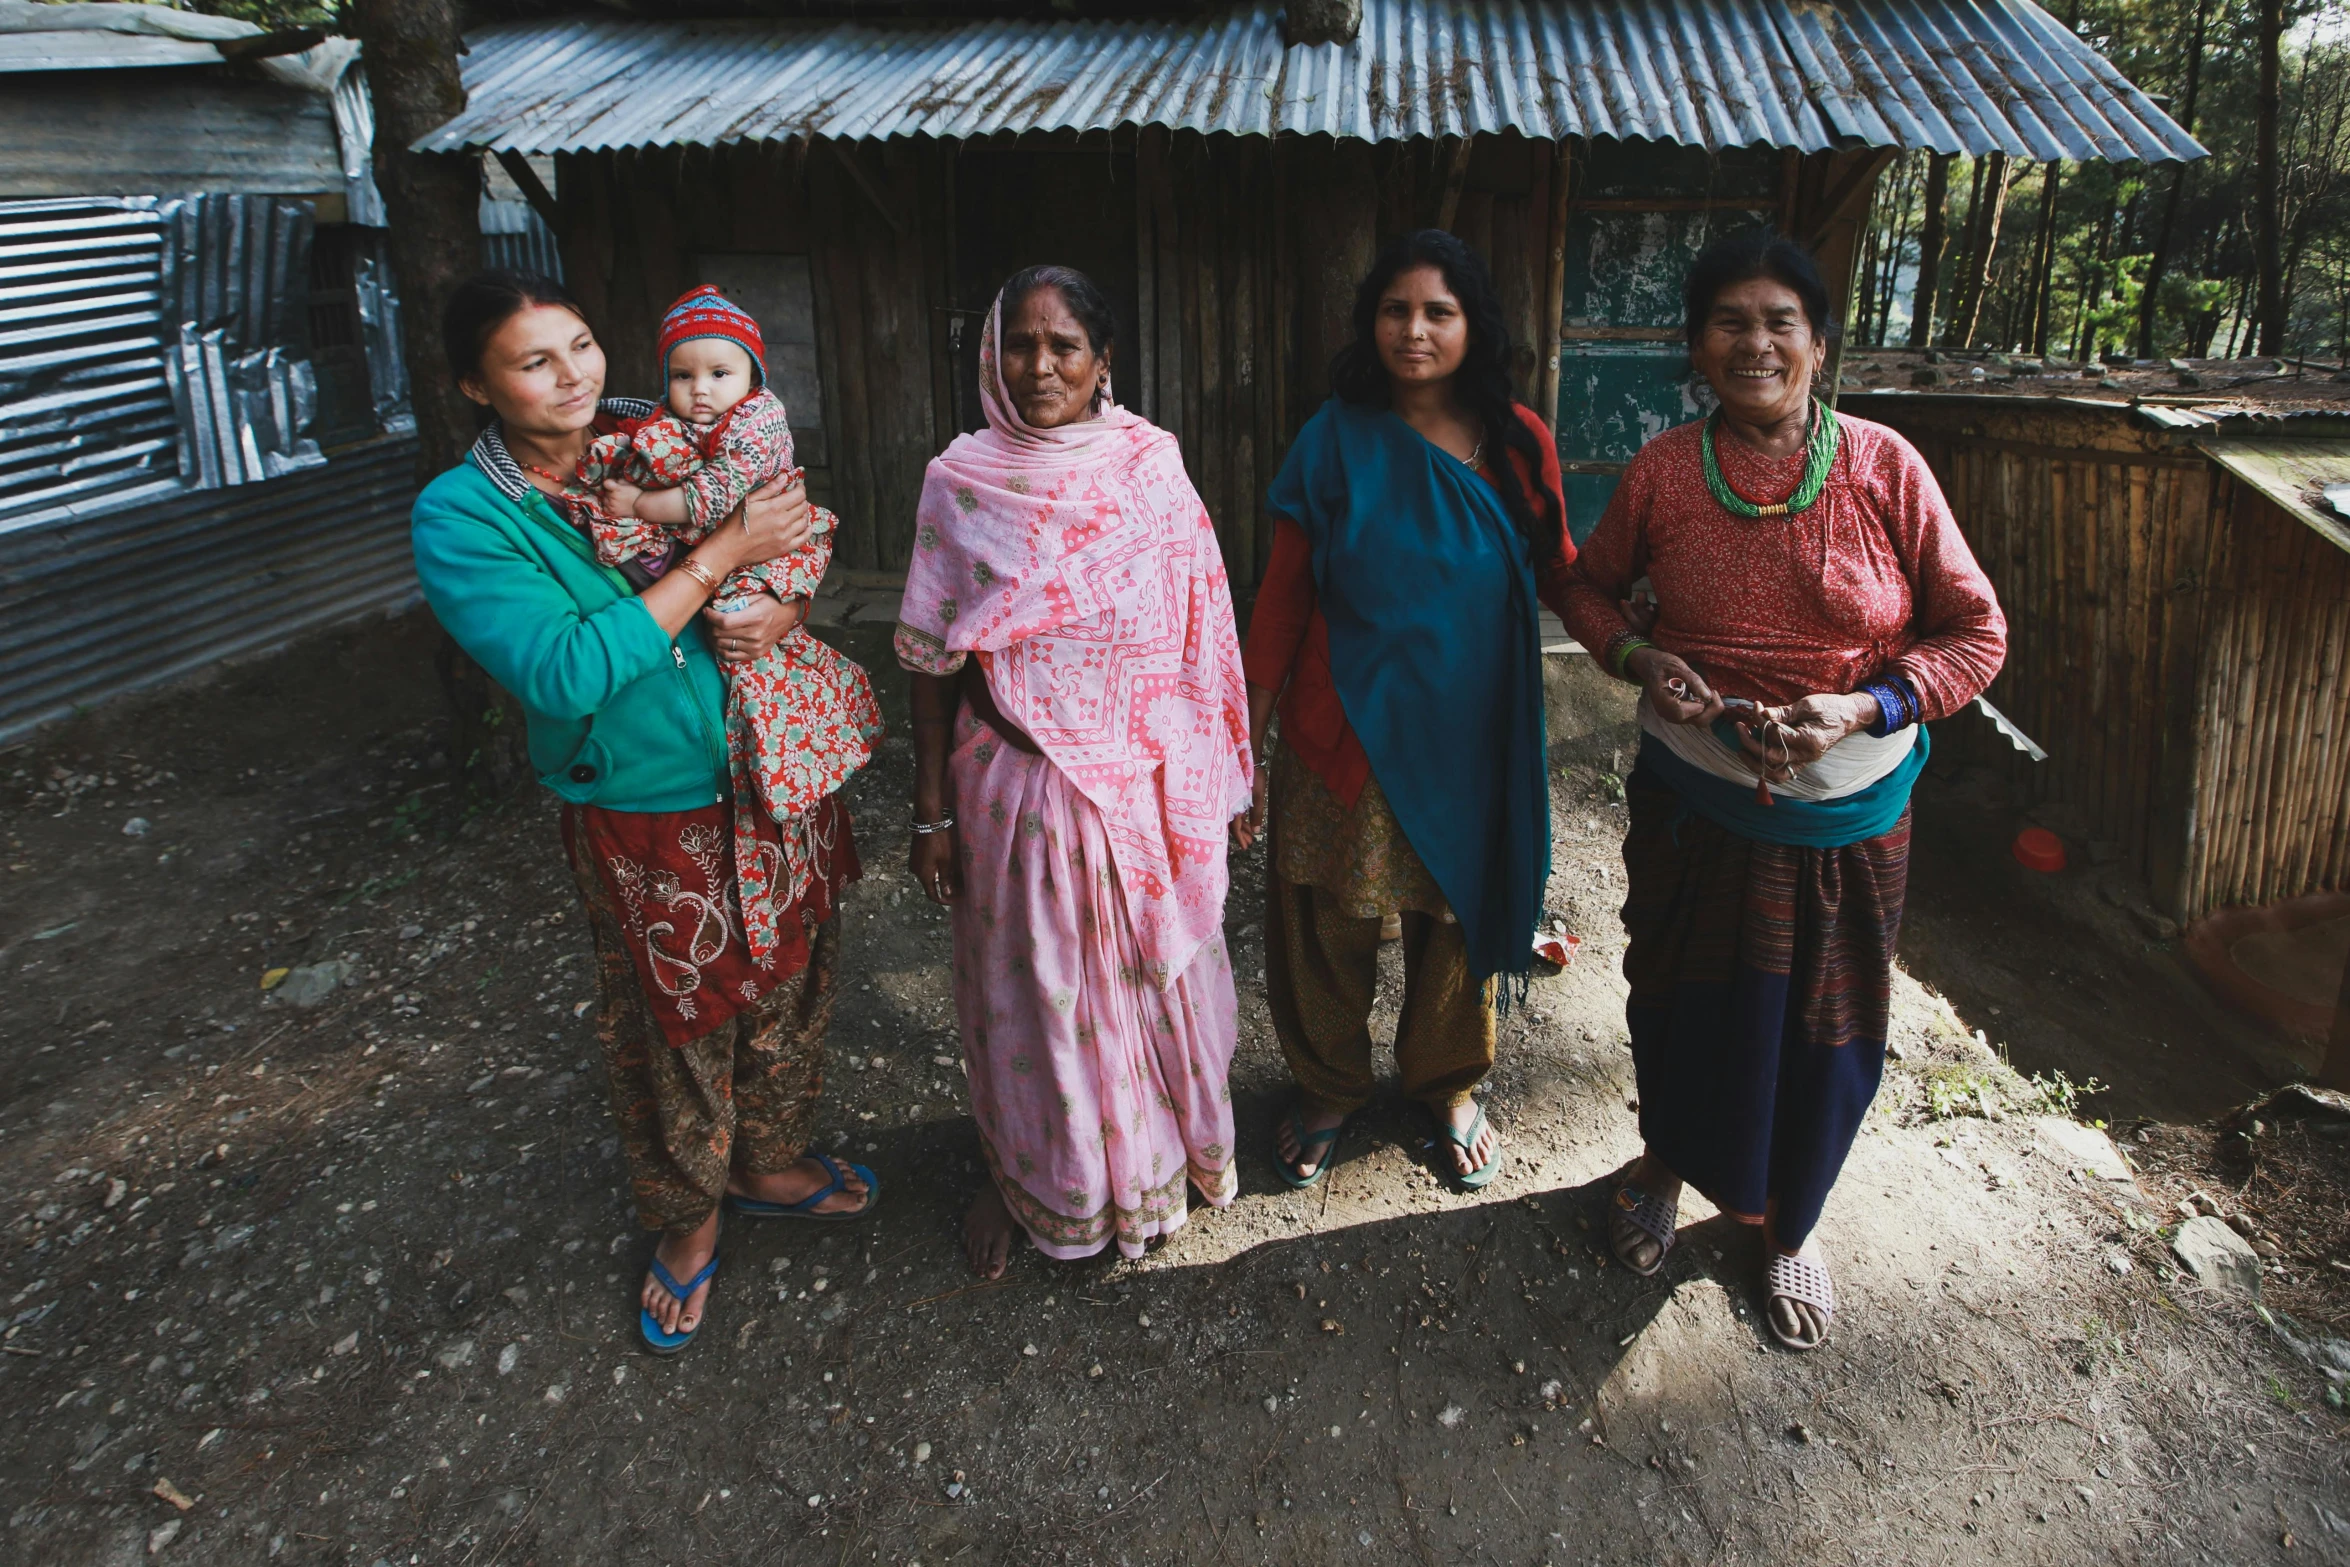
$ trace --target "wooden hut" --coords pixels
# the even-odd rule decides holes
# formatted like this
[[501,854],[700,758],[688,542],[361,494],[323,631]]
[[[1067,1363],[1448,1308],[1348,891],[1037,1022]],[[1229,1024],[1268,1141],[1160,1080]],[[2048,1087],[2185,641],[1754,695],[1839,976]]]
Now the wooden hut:
[[[503,24],[468,38],[468,107],[419,147],[497,153],[560,235],[567,278],[601,325],[619,388],[650,387],[657,313],[691,283],[721,282],[762,317],[816,492],[847,519],[841,564],[885,572],[905,564],[924,462],[959,430],[976,426],[977,323],[1002,277],[1040,260],[1081,266],[1107,287],[1122,315],[1120,397],[1178,435],[1240,585],[1253,582],[1270,546],[1261,497],[1292,432],[1323,398],[1356,283],[1381,239],[1423,224],[1454,228],[1491,261],[1518,343],[1520,395],[1555,416],[1574,525],[1586,530],[1639,442],[1696,411],[1680,340],[1679,283],[1689,257],[1721,228],[1769,220],[1813,245],[1841,294],[1875,178],[1898,148],[2145,160],[2197,156],[2201,150],[2140,93],[2029,0],[1656,0],[1364,0],[1358,33],[1317,40],[1290,36],[1270,3],[1124,19],[796,20],[702,22],[581,16]],[[554,158],[552,191],[522,164],[525,154]]]
[[1958,755],[2010,770],[2027,798],[2065,803],[2091,836],[2111,842],[2150,883],[2158,906],[2183,925],[2222,907],[2263,904],[2350,885],[2350,521],[2325,498],[2326,485],[2350,482],[2350,410],[2278,412],[2240,404],[2037,395],[1848,394],[1842,406],[1900,429],[1926,456],[2009,614],[2011,650],[1989,697],[2049,752],[2046,762],[2025,761],[1984,725],[1948,725]]

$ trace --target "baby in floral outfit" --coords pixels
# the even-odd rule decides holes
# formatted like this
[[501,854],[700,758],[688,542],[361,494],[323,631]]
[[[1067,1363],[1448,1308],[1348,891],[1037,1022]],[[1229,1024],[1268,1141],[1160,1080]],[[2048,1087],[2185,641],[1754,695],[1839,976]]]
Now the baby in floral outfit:
[[[661,412],[594,439],[575,476],[599,558],[607,565],[666,558],[673,544],[698,544],[761,485],[795,473],[793,441],[784,405],[766,385],[763,339],[756,321],[713,288],[702,286],[681,297],[665,315],[659,341],[668,394]],[[884,726],[865,670],[797,626],[758,661],[729,667],[728,743],[738,814],[735,848],[747,939],[755,957],[772,951],[774,910],[797,902],[810,884],[815,857],[829,846],[809,842],[813,809],[868,761]],[[828,509],[814,508],[810,540],[796,551],[741,570],[724,583],[713,604],[731,612],[767,591],[786,601],[815,594],[829,562],[839,521]],[[755,801],[778,823],[784,847],[783,864],[775,866],[739,813]]]

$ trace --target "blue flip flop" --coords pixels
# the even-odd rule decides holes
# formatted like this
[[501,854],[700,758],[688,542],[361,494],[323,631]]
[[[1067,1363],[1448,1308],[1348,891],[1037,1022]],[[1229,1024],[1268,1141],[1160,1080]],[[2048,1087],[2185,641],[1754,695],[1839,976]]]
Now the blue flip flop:
[[[1487,1163],[1466,1174],[1461,1173],[1447,1151],[1438,1150],[1437,1157],[1441,1175],[1458,1191],[1471,1192],[1481,1190],[1492,1183],[1504,1167],[1505,1155],[1498,1145]],[[1423,1104],[1422,1108],[1432,1124],[1434,1135],[1426,1146],[1437,1150],[1439,1139],[1465,1152],[1472,1149],[1479,1135],[1487,1129],[1488,1122],[1483,1107],[1478,1106],[1471,1124],[1465,1133],[1454,1129],[1447,1115]]]
[[841,1164],[827,1154],[810,1154],[827,1172],[830,1178],[827,1184],[804,1199],[792,1204],[777,1203],[735,1194],[727,1195],[726,1206],[732,1212],[748,1218],[794,1218],[828,1222],[852,1221],[866,1217],[878,1203],[880,1184],[872,1169],[850,1162],[845,1168],[866,1185],[866,1201],[854,1211],[816,1212],[819,1205],[831,1197],[846,1190],[846,1178]]
[[[1288,1115],[1288,1120],[1299,1149],[1299,1160],[1294,1164],[1282,1156],[1276,1140],[1274,1155],[1275,1170],[1285,1184],[1294,1189],[1307,1189],[1319,1183],[1328,1172],[1337,1143],[1349,1124],[1351,1117],[1321,1131],[1308,1133],[1303,1124],[1304,1101],[1301,1097],[1293,1103]],[[1311,1175],[1300,1175],[1297,1168],[1309,1158],[1315,1158],[1315,1169]]]
[[[656,1355],[668,1356],[678,1353],[689,1345],[707,1321],[707,1309],[693,1328],[680,1334],[664,1331],[649,1309],[640,1307],[640,1331],[649,1350]],[[683,1306],[689,1303],[694,1292],[710,1279],[718,1269],[721,1257],[714,1252],[708,1263],[687,1282],[681,1285],[656,1256],[650,1262],[650,1271],[657,1283]]]

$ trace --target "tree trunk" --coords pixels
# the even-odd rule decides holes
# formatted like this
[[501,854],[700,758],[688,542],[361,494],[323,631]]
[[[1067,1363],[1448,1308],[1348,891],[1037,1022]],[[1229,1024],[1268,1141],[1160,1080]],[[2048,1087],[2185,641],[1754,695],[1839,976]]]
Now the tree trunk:
[[2056,242],[2055,210],[2061,195],[2062,168],[2060,160],[2052,159],[2045,164],[2040,232],[2037,237],[2029,345],[2033,353],[2045,358],[2052,327],[2051,314]]
[[1970,270],[1966,284],[1963,317],[1952,322],[1957,347],[1971,348],[1982,318],[1985,301],[1993,279],[1997,245],[2008,191],[2009,154],[1995,151],[1986,156],[1977,217],[1970,247]]
[[[2155,358],[2158,296],[2168,266],[2179,211],[2192,166],[2182,161],[2174,169],[2141,298],[2138,329],[2137,358]],[[2192,136],[2197,115],[2200,73],[2207,29],[2209,0],[2197,0],[2187,59],[2180,126]]]
[[[353,0],[348,23],[361,41],[376,119],[374,170],[388,210],[390,258],[401,295],[403,339],[418,437],[419,483],[458,463],[475,436],[477,418],[443,363],[440,323],[455,286],[480,268],[479,164],[471,155],[425,155],[409,151],[411,144],[462,110],[466,101],[458,64],[459,18],[455,0]],[[531,774],[520,707],[461,649],[445,637],[435,662],[451,715],[448,754],[461,783],[500,797]]]
[[2258,86],[2255,111],[2255,204],[2257,227],[2255,254],[2259,354],[2276,354],[2284,351],[2287,306],[2282,287],[2281,219],[2282,181],[2278,147],[2283,0],[2260,0],[2258,30]]
[[1918,273],[1908,345],[1912,350],[1925,348],[1932,340],[1931,330],[1939,289],[1941,255],[1946,239],[1946,214],[1949,170],[1953,154],[1934,154],[1930,156],[1925,186],[1923,226],[1920,238]]
[[409,145],[462,110],[466,101],[458,66],[459,22],[455,0],[355,0],[348,18],[362,45],[376,118],[375,169],[389,217],[389,247],[402,302],[403,345],[408,361],[419,440],[419,478],[427,479],[458,461],[474,437],[472,407],[457,391],[441,362],[440,321],[454,286],[480,267],[479,162],[470,155],[423,155],[409,151]]
[[1972,174],[1966,209],[1945,266],[1950,282],[1950,307],[1945,320],[1942,341],[1944,347],[1962,347],[1959,331],[1968,313],[1968,286],[1975,273],[1975,244],[1982,214],[1986,157],[1972,159]]

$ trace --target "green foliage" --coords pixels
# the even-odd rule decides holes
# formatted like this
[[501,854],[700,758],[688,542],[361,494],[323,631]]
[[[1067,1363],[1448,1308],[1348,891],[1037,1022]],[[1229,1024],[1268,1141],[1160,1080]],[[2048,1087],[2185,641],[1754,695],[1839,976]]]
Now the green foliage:
[[[2211,156],[2184,165],[2076,164],[2048,165],[2011,163],[1989,283],[1969,346],[2080,357],[2139,349],[2139,307],[2157,249],[2167,246],[2150,347],[2156,356],[2250,355],[2256,259],[2257,0],[2078,0],[2051,10],[2177,119],[2188,118],[2194,39],[2203,43],[2193,70],[2191,131]],[[2282,181],[2279,254],[2288,304],[2287,351],[2298,355],[2350,357],[2350,9],[2344,0],[2287,0],[2278,135]],[[1859,341],[1904,340],[1918,260],[1926,154],[1908,154],[1881,181],[1871,225],[1877,268],[1873,320],[1856,319]],[[1950,164],[1946,247],[1934,342],[1945,342],[1959,278],[1980,268],[1967,253],[1978,181],[1977,161],[1961,156]],[[1857,285],[1856,308],[1870,303],[1870,288]]]
[[1928,1077],[1925,1084],[1926,1099],[1925,1112],[1928,1120],[1945,1121],[1963,1117],[1991,1118],[1996,1112],[1996,1092],[1989,1073],[1960,1067],[1945,1067]]
[[2107,1087],[2094,1077],[2076,1085],[2062,1069],[2046,1075],[2035,1073],[2024,1081],[2034,1099],[2030,1108],[2038,1113],[2058,1116],[2077,1121],[2080,1100],[2107,1092]]

